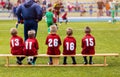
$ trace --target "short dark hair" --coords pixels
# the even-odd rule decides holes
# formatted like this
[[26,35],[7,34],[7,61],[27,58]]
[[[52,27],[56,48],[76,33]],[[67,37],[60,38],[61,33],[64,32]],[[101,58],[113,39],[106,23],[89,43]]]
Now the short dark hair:
[[73,32],[72,28],[67,28],[66,33],[69,37],[71,34],[72,36]]
[[86,26],[85,29],[85,33],[91,33],[91,30],[89,26]]
[[17,35],[18,32],[16,28],[11,28],[10,31],[11,35]]
[[35,30],[31,30],[29,31],[28,32],[28,37],[33,38],[31,37],[35,37]]

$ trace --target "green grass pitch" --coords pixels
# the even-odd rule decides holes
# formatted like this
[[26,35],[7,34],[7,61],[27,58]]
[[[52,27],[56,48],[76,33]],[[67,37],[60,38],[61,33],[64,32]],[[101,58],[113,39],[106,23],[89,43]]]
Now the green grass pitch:
[[[106,67],[6,67],[4,66],[5,62],[5,58],[0,57],[0,77],[90,77],[119,77],[120,75],[120,57],[107,57],[107,63],[110,65]],[[92,36],[93,34],[96,40],[96,45],[95,50],[96,48],[96,53],[120,53],[120,22],[114,23],[116,24],[111,24],[107,22],[71,22],[66,25],[65,23],[61,23],[63,24],[59,26],[58,34],[60,35],[62,41],[66,35],[66,28],[68,27],[72,27],[74,31],[74,32],[73,36],[76,38],[77,42],[77,53],[81,53],[81,39],[84,35],[84,31],[85,26],[90,26],[92,29]],[[10,28],[15,27],[15,20],[4,21],[0,20],[0,54],[5,54],[10,53],[9,40],[11,36],[10,33]],[[40,21],[42,22],[39,22],[39,26],[38,30],[37,37],[39,44],[40,49],[39,50],[39,54],[42,53],[46,53],[47,46],[45,45],[45,41],[47,34],[47,26],[45,22],[44,21]],[[94,63],[103,63],[103,57],[94,57],[93,59]],[[38,58],[36,63],[41,63],[45,64],[48,62],[48,58]],[[19,25],[18,30],[19,33],[17,34],[20,35],[22,38],[23,36],[23,25]],[[76,57],[77,63],[83,63],[83,58],[81,57]],[[10,62],[13,63],[17,62],[16,61],[15,58],[10,58]],[[68,63],[71,63],[71,58],[68,58]],[[62,58],[60,58],[60,62],[62,65]],[[25,61],[24,59],[23,63],[27,63],[25,58]],[[61,53],[62,51],[62,45],[61,47]]]

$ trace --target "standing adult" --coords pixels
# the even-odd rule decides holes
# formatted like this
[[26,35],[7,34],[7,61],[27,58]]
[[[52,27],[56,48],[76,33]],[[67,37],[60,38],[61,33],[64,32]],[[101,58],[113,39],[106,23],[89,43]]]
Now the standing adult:
[[106,11],[106,15],[109,16],[110,16],[110,7],[109,0],[107,0],[105,4]]
[[61,0],[57,0],[54,4],[53,8],[54,8],[57,15],[57,21],[59,22],[60,9],[63,8],[63,5]]
[[98,16],[103,16],[103,14],[104,2],[102,0],[98,0],[97,4],[98,8]]
[[35,3],[35,1],[33,0],[25,0],[25,2],[18,7],[16,11],[16,15],[18,16],[18,22],[20,22],[23,18],[24,22],[24,39],[27,40],[28,36],[28,34],[27,34],[29,30],[35,30],[36,34],[35,35],[36,37],[38,26],[38,22],[41,21],[42,17],[42,9],[39,4]]

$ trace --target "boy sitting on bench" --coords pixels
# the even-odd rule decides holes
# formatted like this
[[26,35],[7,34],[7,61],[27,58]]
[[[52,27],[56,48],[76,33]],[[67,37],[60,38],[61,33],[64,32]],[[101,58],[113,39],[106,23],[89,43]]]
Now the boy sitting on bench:
[[[85,34],[86,34],[82,39],[82,47],[81,45],[82,49],[82,54],[85,55],[91,55],[95,54],[95,47],[94,49],[95,45],[95,39],[91,34],[90,35],[91,31],[90,27],[87,26],[85,29]],[[88,64],[87,56],[83,56],[84,60],[84,64]],[[89,64],[93,64],[92,60],[92,56],[90,56],[89,59]]]
[[[19,36],[16,34],[18,33],[16,28],[11,28],[10,32],[12,36],[10,40],[11,54],[14,55],[23,55],[23,51],[24,45],[23,39]],[[22,61],[23,57],[15,57],[17,58],[17,62],[16,63],[20,65],[22,64],[21,59]]]

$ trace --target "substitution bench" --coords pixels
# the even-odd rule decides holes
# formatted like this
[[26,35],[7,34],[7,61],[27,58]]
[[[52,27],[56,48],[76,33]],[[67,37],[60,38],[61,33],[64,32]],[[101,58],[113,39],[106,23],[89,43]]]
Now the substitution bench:
[[[35,56],[39,58],[42,57],[52,57],[53,59],[53,65],[43,64],[27,65],[24,64],[20,65],[14,64],[10,64],[9,59],[11,57],[27,57],[29,56],[22,55],[18,55],[4,54],[0,54],[0,57],[5,57],[6,58],[6,62],[5,66],[108,66],[106,59],[106,57],[111,56],[119,57],[118,56],[120,55],[117,53],[97,53],[93,55],[84,55],[80,54],[72,55],[61,55],[63,54],[59,55],[54,55],[40,54],[39,54]],[[83,57],[84,56],[99,56],[104,57],[104,61],[103,64],[91,64],[93,65],[89,64],[86,65],[82,64],[76,64],[72,65],[74,64],[69,64],[65,65],[59,64],[59,61],[60,57],[64,57],[65,56],[70,57],[71,56],[75,56],[75,57],[79,56]]]

